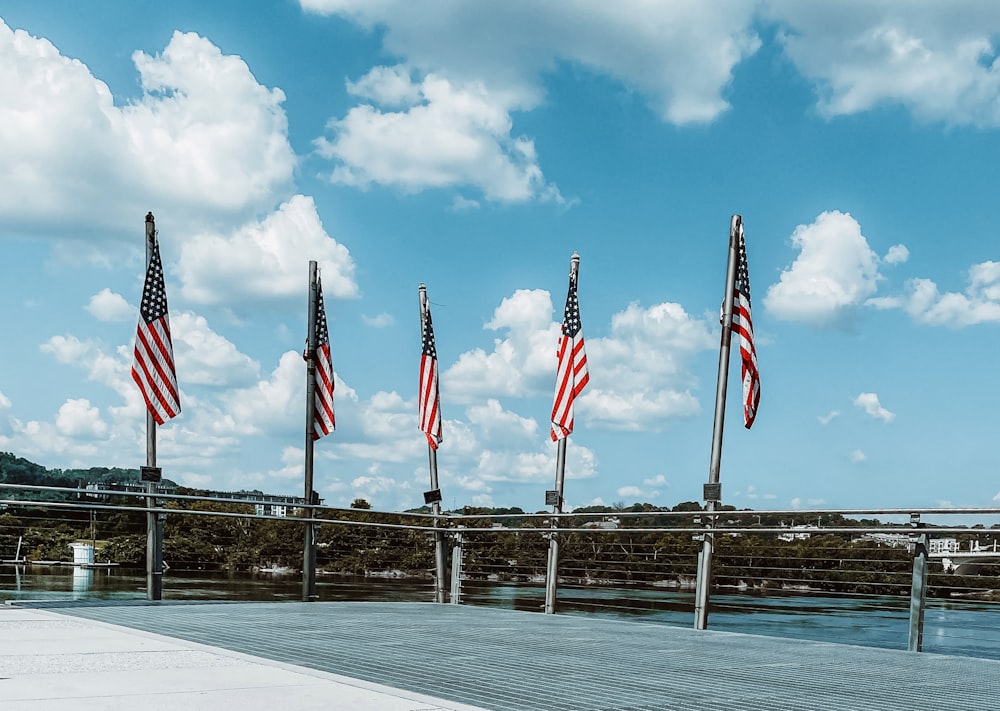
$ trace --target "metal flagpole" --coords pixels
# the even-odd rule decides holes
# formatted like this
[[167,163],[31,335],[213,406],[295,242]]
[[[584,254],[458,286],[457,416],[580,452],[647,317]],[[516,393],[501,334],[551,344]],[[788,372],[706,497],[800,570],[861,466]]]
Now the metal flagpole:
[[[546,492],[546,504],[552,504],[552,518],[550,524],[549,545],[547,566],[545,604],[544,610],[545,614],[554,614],[558,581],[558,570],[559,540],[557,531],[558,525],[558,515],[562,513],[564,498],[564,487],[567,435],[558,439],[557,452],[555,491]],[[574,252],[570,261],[570,283],[574,288],[571,294],[575,294],[575,287],[577,283],[580,258],[579,254]]]
[[[432,513],[434,514],[435,536],[435,603],[446,603],[446,588],[445,584],[446,570],[446,555],[444,531],[440,529],[439,517],[441,513],[440,500],[432,502]],[[431,491],[439,490],[436,450],[428,446]]]
[[[434,516],[435,534],[435,603],[446,603],[446,588],[445,584],[446,570],[446,545],[444,533],[440,528],[441,501],[438,472],[436,449],[428,443],[428,450],[430,481],[430,491],[426,493],[432,500],[431,506]],[[421,328],[426,322],[428,303],[425,284],[420,283],[418,288]]]
[[[159,522],[157,513],[147,510],[147,545],[146,549],[147,589],[147,599],[157,601],[162,599],[162,528]],[[146,467],[156,468],[157,452],[157,425],[152,412],[147,407],[146,418]],[[155,220],[152,213],[148,212],[145,218],[146,258],[146,271],[148,272],[153,256],[156,235]],[[155,497],[156,485],[155,481],[146,481],[146,509],[155,509],[156,501]]]
[[558,441],[555,488],[551,503],[553,516],[551,522],[546,580],[545,607],[544,614],[554,614],[555,610],[556,594],[558,578],[558,564],[559,546],[557,529],[558,523],[558,514],[562,513],[567,438],[563,437]]
[[[304,511],[307,519],[313,519],[313,465],[315,414],[315,373],[316,323],[318,308],[318,264],[313,259],[309,264],[309,289],[307,342],[304,356],[307,364],[304,495],[305,504]],[[316,537],[315,524],[308,522],[304,527],[303,560],[303,577],[302,600],[308,602],[316,599]]]
[[706,531],[701,536],[695,596],[695,629],[703,630],[707,628],[708,602],[712,571],[712,557],[714,542],[714,511],[721,498],[720,470],[732,328],[732,323],[741,219],[741,215],[732,215],[728,258],[722,315],[722,326],[709,479],[704,488],[704,498],[706,502]]

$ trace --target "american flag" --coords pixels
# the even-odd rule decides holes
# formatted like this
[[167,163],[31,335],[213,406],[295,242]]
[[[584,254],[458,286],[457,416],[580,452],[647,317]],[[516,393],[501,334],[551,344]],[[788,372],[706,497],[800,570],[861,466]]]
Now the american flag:
[[570,276],[568,293],[558,350],[558,362],[554,401],[551,419],[550,437],[554,442],[566,437],[573,431],[574,421],[574,401],[588,383],[589,378],[577,292],[577,274],[574,269]]
[[437,357],[430,308],[425,306],[422,321],[422,351],[421,355],[418,403],[421,430],[426,434],[429,446],[436,450],[442,439],[442,422],[441,417]]
[[131,373],[143,396],[147,407],[157,424],[162,425],[168,419],[175,417],[181,410],[173,354],[167,304],[160,253],[154,234],[152,238],[152,253],[146,272],[134,350],[134,358]]
[[745,241],[743,231],[742,221],[738,223],[739,248],[732,323],[732,331],[739,335],[742,377],[742,386],[745,426],[748,430],[754,422],[760,398],[760,383],[754,339],[751,309],[750,288]]
[[334,376],[332,363],[326,314],[321,284],[321,280],[317,276],[317,304],[315,330],[315,347],[313,358],[315,363],[314,386],[314,410],[313,439],[317,440],[335,430],[334,399]]

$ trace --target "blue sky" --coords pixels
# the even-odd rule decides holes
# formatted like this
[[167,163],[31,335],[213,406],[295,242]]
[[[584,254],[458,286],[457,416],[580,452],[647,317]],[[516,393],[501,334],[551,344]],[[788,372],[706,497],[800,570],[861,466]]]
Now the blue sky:
[[384,510],[415,507],[429,485],[425,437],[417,430],[418,284],[428,285],[440,363],[445,437],[437,456],[445,507],[473,504],[541,509],[555,475],[555,447],[547,436],[569,256],[581,254],[579,294],[591,376],[568,448],[566,495],[569,506],[643,502],[666,505],[699,498],[708,471],[729,221],[738,212],[745,222],[762,393],[753,430],[742,428],[737,361],[732,362],[722,476],[724,504],[771,509],[998,505],[994,360],[1000,346],[1000,259],[994,210],[1000,152],[1000,9],[985,3],[860,2],[508,2],[503,4],[341,0],[265,2],[5,2],[0,9],[0,299],[0,448],[53,467],[137,466],[144,461],[144,407],[128,372],[142,281],[144,214],[155,212],[164,264],[184,412],[159,430],[159,457],[165,476],[192,486],[298,494],[302,489],[305,367],[302,358],[309,259],[321,266],[337,380],[337,432],[316,444],[316,489],[334,506],[362,495]]

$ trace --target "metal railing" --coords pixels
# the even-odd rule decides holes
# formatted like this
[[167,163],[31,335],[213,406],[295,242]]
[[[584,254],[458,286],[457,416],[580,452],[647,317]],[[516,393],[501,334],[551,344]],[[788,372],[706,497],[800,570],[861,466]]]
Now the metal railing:
[[[720,511],[709,521],[704,511],[618,511],[611,513],[559,514],[556,528],[552,514],[454,514],[436,518],[428,513],[396,513],[314,506],[314,519],[257,515],[254,500],[159,493],[152,509],[145,506],[145,494],[0,484],[0,563],[37,565],[74,564],[70,544],[90,542],[94,549],[92,567],[141,568],[145,565],[146,513],[164,517],[164,557],[168,567],[163,586],[167,598],[180,592],[171,586],[186,574],[244,574],[259,571],[299,573],[302,563],[302,526],[317,525],[317,566],[320,572],[319,599],[344,599],[341,588],[355,586],[362,576],[369,591],[406,589],[405,599],[435,600],[434,524],[445,528],[451,550],[450,603],[507,605],[536,611],[543,608],[548,540],[560,536],[558,611],[651,616],[673,624],[689,624],[693,611],[699,541],[711,523],[715,552],[709,625],[716,614],[722,629],[739,610],[759,610],[762,600],[817,599],[863,603],[874,600],[905,624],[896,644],[920,651],[925,612],[947,607],[990,613],[1000,608],[1000,559],[982,558],[973,569],[947,573],[939,555],[923,556],[921,541],[955,539],[950,547],[989,549],[1000,537],[1000,509],[887,509],[800,511]],[[139,577],[130,593],[137,597],[143,593]],[[995,643],[1000,657],[1000,629]],[[286,589],[282,599],[295,599]]]

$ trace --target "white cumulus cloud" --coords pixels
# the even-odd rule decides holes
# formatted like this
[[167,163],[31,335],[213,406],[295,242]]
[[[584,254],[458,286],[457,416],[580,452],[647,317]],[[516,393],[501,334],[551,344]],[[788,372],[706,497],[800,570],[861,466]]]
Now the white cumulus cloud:
[[908,259],[910,254],[908,248],[902,244],[898,244],[890,247],[883,259],[884,263],[892,265],[906,262]]
[[862,392],[854,399],[854,405],[864,410],[866,414],[874,418],[882,420],[883,422],[890,423],[895,419],[896,415],[882,406],[876,393]]
[[441,386],[444,397],[462,402],[476,402],[484,395],[521,397],[542,392],[551,385],[547,380],[554,377],[559,324],[553,322],[553,306],[549,292],[542,290],[518,290],[512,296],[504,298],[485,328],[496,331],[507,330],[507,338],[495,339],[492,353],[478,348],[461,354],[456,362],[441,375]]
[[[542,77],[562,62],[574,63],[638,88],[663,119],[677,124],[711,121],[729,107],[723,95],[731,79],[734,66],[757,50],[761,43],[751,26],[755,6],[751,3],[705,3],[692,0],[664,3],[624,0],[611,4],[597,0],[577,0],[571,3],[526,2],[486,3],[457,3],[446,0],[431,0],[417,4],[401,0],[299,0],[303,8],[319,13],[342,16],[369,28],[380,27],[386,52],[427,73],[440,73],[459,81],[481,78],[493,89],[513,95],[522,108],[531,108],[543,100]],[[390,75],[379,93],[400,103],[413,100],[412,88]]]
[[108,431],[108,426],[101,418],[99,410],[86,399],[68,399],[58,410],[55,422],[56,428],[61,434],[71,437],[101,437]]
[[483,405],[474,405],[467,408],[466,415],[468,422],[477,428],[479,437],[491,444],[512,441],[523,445],[538,439],[539,433],[538,423],[534,420],[504,409],[498,400],[491,398]]
[[834,419],[840,415],[839,410],[833,410],[825,415],[819,416],[817,418],[820,423],[824,426],[828,424]]
[[1000,262],[988,261],[971,266],[968,275],[968,285],[964,293],[950,292],[941,293],[935,282],[928,279],[918,278],[907,281],[907,294],[893,304],[904,308],[916,322],[932,325],[940,325],[956,328],[986,323],[1000,323]]
[[109,407],[108,411],[115,417],[138,422],[145,412],[145,404],[131,376],[132,352],[132,344],[112,347],[93,339],[82,340],[72,335],[59,335],[51,338],[39,347],[42,351],[51,355],[61,364],[72,366],[86,371],[88,379],[110,388],[122,398],[123,405]]
[[[220,398],[224,406],[225,417],[232,422],[232,429],[238,429],[250,434],[268,431],[296,431],[302,426],[301,417],[305,395],[305,365],[299,352],[287,351],[281,356],[278,364],[267,378],[248,386],[223,393]],[[339,396],[344,395],[335,391],[335,407]]]
[[120,294],[113,292],[107,287],[91,297],[85,309],[100,321],[126,321],[138,318],[138,309],[127,302]]
[[374,316],[369,316],[363,315],[362,319],[365,324],[375,328],[386,328],[394,325],[395,321],[392,315],[384,312]]
[[[334,137],[316,139],[317,153],[336,162],[330,177],[336,183],[365,187],[372,183],[395,186],[407,192],[468,185],[478,188],[488,200],[518,202],[538,197],[564,202],[555,185],[547,184],[538,165],[534,144],[529,138],[512,136],[511,106],[505,97],[490,93],[480,82],[458,85],[433,73],[412,84],[407,69],[378,67],[356,84],[349,84],[351,92],[372,102],[353,107],[343,119],[331,121],[328,126]],[[384,109],[385,105],[401,107],[397,112]]]
[[[634,303],[612,317],[609,336],[585,338],[591,380],[576,403],[576,421],[614,429],[635,430],[657,430],[671,419],[697,414],[701,408],[693,389],[698,385],[690,369],[696,356],[714,345],[709,323],[692,317],[677,303],[662,303],[646,308]],[[503,300],[486,328],[507,331],[507,338],[496,338],[491,352],[479,348],[463,353],[441,377],[443,397],[464,403],[475,402],[482,397],[525,397],[550,393],[554,384],[560,324],[553,321],[553,307],[549,293],[541,290],[519,290]]]
[[255,382],[259,374],[259,364],[248,356],[240,352],[232,342],[211,329],[206,319],[192,312],[183,311],[171,315],[171,332],[179,380],[187,383],[217,387],[234,387]]
[[325,232],[312,198],[296,194],[263,220],[250,222],[230,234],[200,233],[191,238],[182,246],[178,266],[183,296],[197,303],[214,304],[225,303],[237,308],[241,302],[256,302],[271,299],[301,298],[308,287],[308,260],[315,259],[319,264],[325,298],[353,298],[358,296],[358,287],[354,278],[355,264],[348,250]]
[[678,304],[667,302],[644,308],[634,302],[613,316],[609,337],[587,340],[587,351],[592,373],[599,373],[600,377],[591,376],[591,383],[579,399],[577,419],[583,418],[587,423],[625,430],[657,430],[669,419],[694,415],[700,412],[700,404],[693,391],[697,383],[690,369],[696,355],[714,346],[709,324],[693,318]]
[[282,91],[260,86],[241,57],[225,55],[208,40],[193,33],[175,33],[162,53],[152,56],[138,51],[132,57],[143,93],[137,100],[118,106],[107,85],[92,75],[86,64],[63,56],[51,42],[8,27],[0,20],[0,148],[5,168],[0,175],[0,216],[9,224],[68,238],[88,234],[80,225],[88,225],[97,236],[132,227],[153,203],[169,223],[187,228],[201,220],[268,209],[290,187],[296,160],[288,141]]
[[924,120],[985,126],[1000,126],[1000,63],[996,59],[995,39],[1000,31],[1000,5],[972,0],[957,0],[947,3],[901,3],[890,0],[846,0],[835,3],[805,3],[798,0],[767,0],[763,6],[768,17],[786,29],[778,34],[786,53],[801,73],[818,84],[819,109],[828,116],[852,114],[884,105],[901,105]]
[[800,251],[794,263],[781,274],[779,282],[769,287],[764,299],[765,306],[776,318],[821,326],[834,325],[851,318],[854,311],[876,292],[877,288],[879,258],[870,247],[857,221],[849,214],[836,211],[822,212],[811,225],[799,225],[792,234],[792,245]]
[[[515,112],[531,111],[543,102],[545,76],[562,64],[581,67],[636,89],[665,121],[680,125],[712,121],[730,106],[725,96],[735,65],[758,50],[761,42],[752,28],[752,3],[650,2],[623,0],[614,4],[592,0],[558,3],[522,2],[478,3],[335,0],[299,0],[305,10],[344,17],[367,28],[379,27],[386,53],[400,60],[397,66],[377,66],[347,87],[360,103],[328,123],[331,136],[316,139],[318,153],[334,162],[333,181],[362,187],[378,182],[412,192],[430,187],[471,188],[480,191],[487,200],[511,202],[538,199],[566,203],[555,185],[545,180],[532,138],[518,135],[513,123]],[[454,200],[453,209],[477,207],[478,202],[463,196]]]

